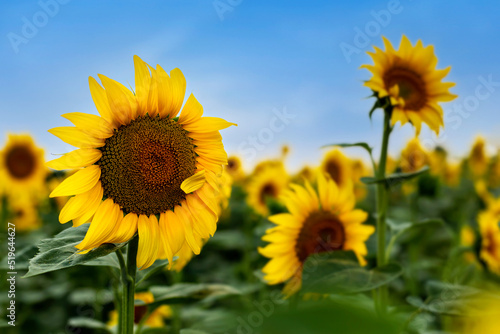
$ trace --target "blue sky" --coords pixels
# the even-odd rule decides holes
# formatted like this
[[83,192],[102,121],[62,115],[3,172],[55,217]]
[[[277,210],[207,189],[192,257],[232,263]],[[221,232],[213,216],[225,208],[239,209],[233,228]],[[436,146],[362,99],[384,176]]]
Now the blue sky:
[[[203,106],[206,115],[222,117],[240,125],[223,131],[224,143],[228,152],[242,155],[250,166],[262,159],[278,155],[282,144],[289,144],[292,148],[288,163],[295,169],[306,163],[317,164],[324,152],[320,148],[324,143],[366,141],[375,147],[379,146],[381,120],[378,114],[371,123],[366,115],[374,101],[364,98],[371,94],[361,83],[370,77],[368,71],[359,69],[359,65],[372,61],[365,53],[373,45],[382,46],[382,34],[398,45],[403,33],[413,42],[421,38],[425,45],[433,44],[439,60],[438,68],[453,66],[448,80],[458,83],[452,91],[460,96],[456,101],[444,105],[447,122],[443,137],[436,140],[427,130],[420,135],[428,147],[438,142],[457,157],[464,154],[477,134],[485,136],[493,148],[500,144],[500,68],[498,59],[500,27],[498,16],[500,4],[494,1],[473,2],[468,1],[335,1],[186,0],[111,1],[83,0],[43,0],[39,1],[3,1],[0,5],[0,145],[4,144],[7,132],[30,132],[45,149],[48,157],[73,149],[46,131],[50,128],[69,124],[59,115],[74,111],[96,113],[88,88],[88,77],[102,73],[125,84],[134,84],[133,55],[137,54],[150,64],[159,64],[166,69],[181,68],[187,80],[187,93],[194,93]],[[391,153],[396,154],[413,134],[412,128],[408,125],[396,130],[391,143]],[[356,47],[356,52],[347,57],[340,46]],[[284,121],[276,118],[276,113],[292,115]],[[356,38],[357,31],[362,31],[365,36]],[[363,154],[353,149],[351,155]],[[36,30],[28,30],[30,23]]]

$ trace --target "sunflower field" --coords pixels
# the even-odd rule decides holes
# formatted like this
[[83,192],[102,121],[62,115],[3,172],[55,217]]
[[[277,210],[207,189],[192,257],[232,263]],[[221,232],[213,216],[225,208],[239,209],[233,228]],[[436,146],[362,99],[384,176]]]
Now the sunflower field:
[[[429,146],[424,132],[438,136],[447,128],[445,106],[458,98],[451,64],[438,63],[439,47],[399,32],[398,38],[373,37],[367,60],[358,70],[364,79],[360,84],[371,106],[355,122],[370,123],[374,117],[381,119],[376,141],[338,140],[336,136],[322,138],[314,148],[321,151],[321,159],[303,160],[297,169],[288,165],[295,146],[280,143],[273,156],[261,157],[253,164],[239,151],[226,149],[232,145],[224,134],[247,127],[230,114],[204,110],[201,91],[188,89],[191,74],[173,64],[149,65],[141,55],[134,55],[124,70],[134,75],[134,83],[114,79],[103,74],[88,77],[89,96],[96,109],[76,111],[78,102],[51,127],[44,130],[64,143],[66,151],[50,151],[29,132],[8,131],[0,148],[0,185],[1,333],[207,334],[273,334],[277,333],[388,334],[481,334],[500,333],[500,151],[491,151],[494,144],[480,135],[457,155],[438,143]],[[393,148],[404,128],[413,134],[396,154]],[[332,132],[351,125],[338,123],[328,125]],[[225,5],[243,11],[236,0]],[[290,136],[313,136],[304,132]]]

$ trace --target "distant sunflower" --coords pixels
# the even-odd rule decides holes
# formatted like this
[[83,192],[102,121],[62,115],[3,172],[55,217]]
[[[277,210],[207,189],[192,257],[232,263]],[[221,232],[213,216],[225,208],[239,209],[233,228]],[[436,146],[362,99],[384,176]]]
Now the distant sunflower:
[[444,180],[447,185],[451,187],[455,187],[459,185],[461,180],[461,175],[462,167],[461,163],[447,163],[445,167],[444,174]]
[[17,231],[22,232],[26,232],[35,230],[41,227],[41,222],[35,202],[25,194],[9,198],[8,205],[9,203],[9,211],[10,215],[9,220],[11,222],[15,225]]
[[318,174],[318,193],[307,182],[305,187],[294,184],[283,196],[283,200],[290,213],[279,214],[271,216],[269,220],[278,226],[268,230],[262,240],[270,243],[263,248],[259,248],[259,252],[264,256],[271,259],[262,270],[265,275],[264,279],[271,285],[288,281],[285,290],[285,294],[292,294],[301,287],[302,268],[307,258],[312,254],[338,250],[353,250],[362,266],[366,264],[364,257],[367,253],[365,242],[375,230],[373,226],[362,225],[369,214],[361,210],[355,208],[355,198],[352,188],[346,187],[339,187],[326,175]]
[[44,164],[44,151],[35,145],[34,141],[30,135],[20,135],[10,134],[6,145],[0,153],[0,194],[4,193],[10,195],[26,194],[26,193],[38,195],[43,190],[45,178],[47,173],[47,169]]
[[478,218],[479,228],[481,236],[481,246],[480,257],[486,264],[490,271],[500,275],[500,237],[499,218],[498,214],[493,213],[486,211],[487,212],[480,213]]
[[493,188],[497,188],[500,187],[500,151],[498,151],[497,154],[494,159],[492,159],[488,175],[488,182],[489,186]]
[[322,161],[320,169],[323,172],[329,175],[335,182],[339,187],[343,187],[351,183],[352,177],[351,162],[349,158],[344,155],[340,149],[336,148],[326,153]]
[[354,187],[354,190],[357,201],[361,201],[366,197],[367,193],[367,189],[365,185],[361,180],[362,177],[370,176],[370,171],[369,171],[362,159],[352,159],[351,162],[351,174]]
[[446,173],[447,159],[447,153],[444,149],[440,147],[436,147],[428,156],[430,169],[431,174],[432,174],[439,177],[444,177],[445,171]]
[[423,148],[416,136],[407,143],[406,147],[402,150],[401,155],[401,160],[400,164],[402,171],[406,173],[415,172],[421,169],[429,163],[429,155],[427,151]]
[[[476,240],[476,236],[473,228],[472,227],[468,225],[463,225],[460,231],[460,244],[465,247],[470,248],[474,246]],[[464,257],[465,261],[469,262],[473,262],[475,261],[475,257],[473,252],[472,251],[469,251],[465,252]]]
[[[168,319],[172,317],[172,309],[167,305],[161,305],[155,309],[151,312],[147,319],[144,320],[144,326],[151,328],[159,328],[165,326],[165,319]],[[134,307],[134,324],[139,324],[143,319],[146,315],[148,311],[148,305],[138,305]],[[148,292],[142,292],[138,293],[135,293],[134,298],[136,300],[140,300],[147,304],[154,302],[154,297],[152,293]],[[117,310],[110,311],[109,318],[110,318],[107,324],[108,327],[112,327],[117,326],[119,318]]]
[[219,118],[202,117],[203,107],[191,93],[178,117],[184,98],[186,86],[185,78],[179,69],[172,70],[169,75],[158,65],[155,70],[135,55],[135,94],[119,83],[103,75],[99,75],[104,88],[93,78],[89,78],[91,94],[98,111],[102,117],[81,113],[64,114],[76,127],[59,127],[48,131],[67,143],[80,148],[48,163],[49,167],[59,170],[74,168],[82,168],[64,181],[51,193],[49,197],[72,196],[60,213],[59,219],[62,224],[72,220],[75,227],[92,220],[85,238],[76,247],[81,250],[90,250],[106,243],[119,243],[129,241],[138,231],[139,241],[137,264],[140,269],[148,268],[158,257],[172,259],[186,241],[196,255],[200,252],[201,245],[198,240],[212,236],[216,229],[217,215],[217,179],[228,159],[218,131],[234,124]]
[[236,156],[231,156],[229,157],[228,158],[228,162],[226,166],[225,165],[225,170],[235,181],[239,181],[243,179],[245,177],[245,173],[243,167],[242,162],[240,158]]
[[486,145],[485,141],[483,137],[478,136],[472,146],[468,159],[468,165],[473,178],[479,178],[485,175],[487,171],[488,167],[488,158],[486,154]]
[[282,165],[277,165],[271,164],[267,166],[260,168],[258,172],[252,177],[248,186],[248,204],[252,207],[259,213],[265,216],[268,215],[269,211],[267,204],[267,199],[273,199],[277,200],[288,185],[289,179],[285,169]]
[[451,68],[436,70],[438,60],[434,53],[434,49],[432,45],[424,47],[420,39],[414,47],[404,34],[400,44],[399,50],[395,50],[389,40],[383,37],[385,51],[374,46],[375,52],[368,52],[374,61],[374,65],[362,65],[361,67],[369,70],[373,75],[371,79],[363,84],[376,92],[379,98],[389,97],[390,103],[394,106],[391,118],[392,125],[400,121],[402,125],[410,121],[415,127],[418,135],[420,131],[422,122],[426,123],[434,132],[439,133],[440,126],[444,126],[443,119],[443,110],[439,103],[450,101],[458,97],[448,91],[456,83],[440,81],[448,74]]

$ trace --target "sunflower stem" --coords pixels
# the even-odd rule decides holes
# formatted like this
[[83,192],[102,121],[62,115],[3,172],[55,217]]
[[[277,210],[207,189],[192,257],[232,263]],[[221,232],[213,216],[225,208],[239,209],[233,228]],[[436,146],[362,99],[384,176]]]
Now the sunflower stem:
[[[386,254],[386,219],[388,203],[388,190],[386,182],[378,182],[377,187],[377,267],[383,267],[387,263]],[[392,129],[390,125],[390,120],[392,112],[392,106],[388,106],[384,108],[384,125],[381,151],[379,163],[376,173],[376,179],[380,180],[385,179],[386,175],[385,173],[386,169],[387,155],[390,134]],[[381,286],[376,293],[376,303],[378,310],[381,314],[385,314],[387,306],[387,286]]]
[[128,243],[127,256],[126,271],[122,277],[123,282],[122,305],[122,314],[123,318],[122,325],[123,334],[133,334],[134,328],[134,304],[136,269],[136,261],[138,246],[138,237],[136,236]]

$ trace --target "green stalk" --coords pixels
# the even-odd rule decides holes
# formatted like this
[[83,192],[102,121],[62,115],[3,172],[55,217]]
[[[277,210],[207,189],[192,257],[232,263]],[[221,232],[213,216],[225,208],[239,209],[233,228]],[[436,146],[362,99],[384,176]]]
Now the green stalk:
[[[377,266],[380,267],[384,266],[387,262],[386,257],[386,219],[388,203],[388,192],[387,185],[384,181],[377,183],[377,237]],[[387,153],[389,141],[389,137],[392,129],[390,125],[390,120],[392,111],[392,107],[389,106],[384,109],[384,124],[382,145],[379,163],[376,173],[376,179],[380,180],[386,177],[385,170],[386,172]],[[376,304],[378,307],[380,313],[386,313],[387,301],[387,286],[378,287],[376,294]]]
[[123,282],[122,303],[122,314],[123,318],[122,323],[122,334],[133,334],[134,328],[134,303],[136,271],[136,261],[138,246],[138,237],[136,236],[128,243],[127,258],[126,271],[122,278]]

